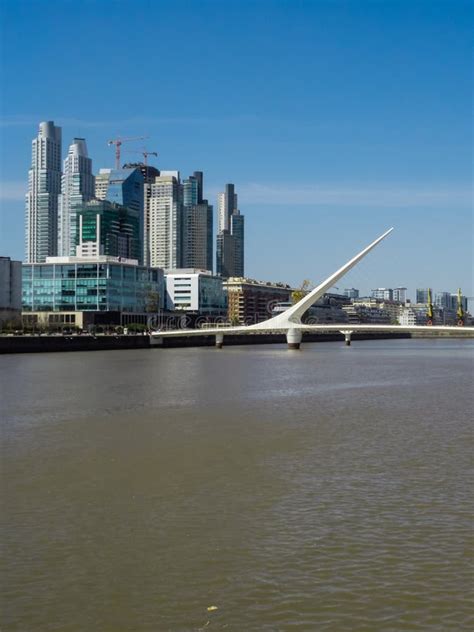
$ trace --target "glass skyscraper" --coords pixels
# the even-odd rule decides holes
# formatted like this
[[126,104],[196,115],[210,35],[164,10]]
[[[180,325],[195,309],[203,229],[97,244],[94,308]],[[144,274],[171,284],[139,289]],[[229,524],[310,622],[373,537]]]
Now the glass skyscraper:
[[156,167],[142,163],[130,163],[124,165],[124,169],[137,168],[140,170],[144,180],[144,208],[143,231],[143,261],[144,265],[150,265],[150,209],[151,187],[156,177],[160,176],[160,171]]
[[138,213],[127,207],[104,200],[91,200],[82,207],[78,213],[77,238],[78,247],[76,253],[80,256],[108,255],[140,261],[141,253],[140,225]]
[[28,182],[28,193],[26,197],[26,241],[25,246],[27,262],[44,262],[47,256],[54,256],[57,252],[58,230],[58,200],[61,190],[61,128],[54,125],[52,121],[40,123],[38,136],[32,142],[32,159]]
[[212,271],[213,267],[213,208],[203,196],[203,173],[196,171],[192,175],[183,181],[183,260],[182,264],[184,268],[193,268]]
[[116,170],[110,169],[101,169],[96,177],[95,198],[102,200],[106,200],[127,208],[137,218],[139,227],[139,262],[143,262],[144,209],[144,179],[140,169],[135,167]]

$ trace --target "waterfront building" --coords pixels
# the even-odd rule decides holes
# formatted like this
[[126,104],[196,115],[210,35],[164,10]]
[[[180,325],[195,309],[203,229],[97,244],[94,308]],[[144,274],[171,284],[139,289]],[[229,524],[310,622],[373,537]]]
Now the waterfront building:
[[151,186],[155,180],[155,178],[160,176],[160,171],[156,167],[142,163],[130,163],[123,166],[124,169],[139,169],[143,177],[143,188],[144,192],[143,197],[143,216],[143,265],[150,265],[150,210]]
[[351,304],[342,305],[342,308],[346,314],[350,323],[355,324],[359,323],[390,324],[398,323],[401,307],[400,303],[392,300],[388,300],[372,297],[364,297],[352,300]]
[[183,267],[190,268],[213,270],[213,208],[203,196],[203,173],[195,171],[193,175],[183,181]]
[[183,269],[167,270],[165,275],[166,291],[166,308],[171,311],[179,311],[194,312],[204,315],[227,316],[227,294],[223,288],[223,281],[221,277],[214,276],[209,270],[189,269]]
[[21,286],[22,274],[22,265],[20,261],[15,261],[8,257],[0,256],[0,327],[9,324],[21,324],[21,318],[22,292]]
[[393,324],[398,322],[401,306],[399,303],[392,300],[370,297],[366,298],[353,299],[353,305],[363,316],[360,322],[375,322],[383,323],[387,322]]
[[343,291],[344,295],[350,299],[360,298],[359,297],[359,290],[355,288],[345,288]]
[[22,296],[24,320],[27,324],[62,325],[82,327],[94,323],[123,325],[132,322],[146,323],[148,317],[163,308],[164,300],[164,275],[162,270],[138,265],[136,261],[101,255],[92,257],[50,257],[45,263],[23,264]]
[[278,303],[287,303],[291,301],[291,296],[293,289],[288,285],[282,283],[260,282],[252,279],[232,277],[225,280],[223,285],[228,297],[228,317],[229,321],[235,324],[253,324],[267,319],[271,317],[274,306]]
[[385,310],[381,308],[379,304],[370,304],[370,302],[357,303],[355,302],[351,304],[343,306],[342,309],[346,313],[348,324],[390,324],[392,319],[389,313]]
[[140,168],[134,167],[117,169],[100,169],[99,173],[96,177],[95,196],[98,200],[105,200],[127,208],[133,214],[137,217],[139,225],[139,248],[138,259],[141,264],[144,258],[143,249],[144,223],[144,179]]
[[28,192],[26,198],[26,212],[25,216],[26,232],[26,262],[40,262],[45,261],[46,257],[57,254],[58,228],[58,199],[61,192],[61,128],[49,121],[40,123],[38,135],[32,142],[32,158],[28,181]]
[[169,269],[182,267],[183,212],[182,199],[182,190],[179,171],[162,171],[159,177],[156,177],[151,186],[150,209],[150,227],[149,231],[150,239],[150,262],[152,266]]
[[139,217],[137,212],[127,207],[104,200],[90,200],[78,211],[77,244],[76,252],[77,256],[95,256],[105,255],[133,259],[139,262],[141,257],[141,238]]
[[[341,308],[345,305],[350,304],[349,299],[344,295],[339,295],[330,293],[326,293],[312,306],[306,311],[302,318],[302,322],[310,324],[331,323],[343,323],[347,322],[347,313]],[[277,303],[273,306],[272,312],[272,316],[277,316],[285,311],[293,305],[292,301]]]
[[407,299],[407,288],[405,287],[398,287],[393,289],[393,300],[403,304],[405,304]]
[[419,304],[428,304],[428,294],[430,294],[432,298],[433,294],[432,288],[428,288],[424,289],[420,288],[416,288],[416,303]]
[[426,315],[422,319],[419,312],[411,307],[403,307],[400,312],[399,319],[399,324],[405,326],[409,326],[426,324]]
[[216,263],[217,273],[225,278],[234,277],[243,277],[244,275],[245,244],[244,235],[244,217],[240,212],[238,208],[238,198],[233,184],[225,184],[225,191],[218,195],[218,225]]
[[63,164],[63,173],[61,183],[61,192],[58,202],[58,256],[75,256],[77,241],[77,215],[83,205],[94,197],[95,187],[95,181],[92,172],[92,161],[88,156],[86,141],[82,138],[74,138],[69,148],[67,156]]
[[373,298],[385,300],[393,300],[393,290],[389,288],[376,288],[371,291],[371,295]]

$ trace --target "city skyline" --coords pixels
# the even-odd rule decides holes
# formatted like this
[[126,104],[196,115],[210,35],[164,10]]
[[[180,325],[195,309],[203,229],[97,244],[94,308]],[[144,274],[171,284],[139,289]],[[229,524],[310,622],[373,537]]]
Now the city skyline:
[[[48,51],[60,51],[67,39],[68,25],[73,16],[78,29],[89,29],[93,50],[72,52],[77,69],[70,77],[61,58],[55,79],[62,87],[53,93],[40,91],[39,61],[21,51],[1,67],[6,91],[2,112],[0,250],[5,255],[23,259],[23,210],[31,139],[40,120],[54,120],[62,129],[66,146],[75,137],[86,138],[95,173],[101,167],[113,167],[113,150],[106,141],[118,135],[148,135],[150,140],[122,147],[122,162],[130,162],[130,152],[144,145],[160,154],[153,164],[162,169],[179,168],[182,173],[205,172],[207,197],[216,210],[218,193],[226,182],[235,183],[246,219],[246,276],[298,284],[310,274],[314,283],[343,258],[348,245],[395,224],[396,231],[384,250],[345,279],[367,295],[374,286],[407,286],[412,297],[417,287],[433,287],[439,291],[454,291],[460,285],[465,295],[472,296],[472,226],[470,160],[470,5],[462,2],[448,8],[444,3],[430,3],[429,13],[421,3],[384,3],[384,8],[365,4],[363,9],[344,3],[306,5],[304,16],[285,3],[272,5],[270,22],[264,8],[243,1],[216,12],[214,3],[205,2],[187,11],[193,14],[195,27],[212,33],[214,38],[198,51],[185,39],[180,50],[173,49],[174,78],[187,65],[190,51],[203,70],[195,77],[187,77],[186,91],[197,95],[191,107],[179,83],[160,74],[146,78],[151,97],[166,90],[167,99],[157,108],[152,99],[136,100],[126,95],[114,101],[100,76],[88,75],[93,100],[78,93],[72,100],[73,84],[105,53],[105,44],[98,40],[105,18],[95,19],[92,5],[85,5],[80,15],[70,15],[59,2],[38,8],[28,2],[2,8],[7,28],[3,46],[8,50],[19,21],[26,36],[41,49],[41,24],[52,23]],[[117,51],[120,72],[126,74],[137,55],[163,56],[174,35],[162,26],[178,18],[184,5],[178,2],[173,8],[160,3],[147,8],[151,18],[139,37],[132,27],[127,49]],[[223,87],[232,85],[224,70],[232,67],[233,101],[224,103],[212,91],[212,78],[220,74]],[[245,26],[246,54],[239,55],[224,26],[229,25],[234,34]],[[116,4],[109,21],[115,26],[139,19]],[[126,85],[130,92],[140,93],[141,79],[132,76]],[[157,41],[156,51],[149,44],[152,27]],[[246,60],[250,55],[254,64],[249,76]],[[263,78],[258,90],[254,79]],[[348,59],[347,50],[358,53]]]

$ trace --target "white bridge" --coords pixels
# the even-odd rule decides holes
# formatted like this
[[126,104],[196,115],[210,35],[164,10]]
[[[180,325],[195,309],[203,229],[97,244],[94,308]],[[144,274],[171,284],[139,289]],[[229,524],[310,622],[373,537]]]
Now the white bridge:
[[159,345],[164,338],[173,337],[204,336],[215,336],[216,347],[222,348],[225,335],[285,334],[289,349],[300,349],[303,332],[339,332],[345,336],[346,345],[350,345],[352,333],[374,332],[406,333],[419,332],[431,334],[442,332],[465,332],[474,335],[474,327],[414,325],[409,326],[395,325],[360,324],[349,325],[345,323],[337,324],[322,324],[318,325],[302,323],[301,318],[305,312],[341,278],[385,238],[393,229],[392,227],[330,276],[294,305],[290,307],[282,313],[263,322],[246,326],[213,327],[196,329],[187,329],[164,331],[156,331],[151,333],[152,342]]

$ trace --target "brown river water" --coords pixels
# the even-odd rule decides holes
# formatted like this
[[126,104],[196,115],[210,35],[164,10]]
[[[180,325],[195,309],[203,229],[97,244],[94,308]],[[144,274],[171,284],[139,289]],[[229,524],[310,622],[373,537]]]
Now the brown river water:
[[0,357],[2,441],[1,479],[2,515],[2,594],[1,631],[121,632],[166,631],[400,631],[473,629],[472,429],[474,345],[472,340],[382,340],[361,342],[305,344],[299,353],[280,346],[142,350],[12,355]]

